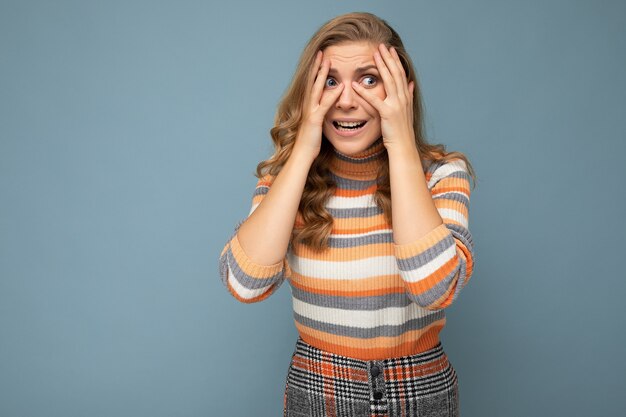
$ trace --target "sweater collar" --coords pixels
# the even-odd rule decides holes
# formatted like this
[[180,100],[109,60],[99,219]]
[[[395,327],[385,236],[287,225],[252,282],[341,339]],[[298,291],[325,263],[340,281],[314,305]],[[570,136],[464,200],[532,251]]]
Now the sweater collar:
[[349,156],[344,154],[333,148],[333,155],[330,164],[330,170],[334,173],[345,178],[367,180],[376,179],[379,167],[385,155],[385,148],[382,136],[365,150]]

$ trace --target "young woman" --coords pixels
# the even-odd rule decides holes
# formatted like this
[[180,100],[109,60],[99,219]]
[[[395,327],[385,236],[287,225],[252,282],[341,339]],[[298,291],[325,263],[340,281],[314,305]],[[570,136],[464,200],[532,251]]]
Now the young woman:
[[414,68],[398,34],[383,20],[369,13],[351,13],[331,19],[314,34],[302,53],[295,75],[279,106],[271,133],[276,152],[257,166],[257,182],[249,215],[236,228],[220,255],[220,275],[231,295],[244,304],[266,300],[287,278],[293,297],[294,321],[299,334],[287,374],[284,399],[284,416],[459,416],[458,378],[439,340],[439,333],[446,323],[444,309],[454,301],[471,277],[474,262],[473,243],[468,227],[470,177],[476,180],[472,167],[463,153],[445,151],[445,146],[428,144],[424,134],[421,97]]

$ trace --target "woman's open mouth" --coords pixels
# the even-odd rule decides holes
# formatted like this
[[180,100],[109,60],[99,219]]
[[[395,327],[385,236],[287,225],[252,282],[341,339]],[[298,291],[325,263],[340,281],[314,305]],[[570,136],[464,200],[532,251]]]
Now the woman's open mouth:
[[333,120],[332,124],[335,130],[339,135],[344,136],[353,136],[359,133],[363,128],[366,125],[367,121],[345,121]]

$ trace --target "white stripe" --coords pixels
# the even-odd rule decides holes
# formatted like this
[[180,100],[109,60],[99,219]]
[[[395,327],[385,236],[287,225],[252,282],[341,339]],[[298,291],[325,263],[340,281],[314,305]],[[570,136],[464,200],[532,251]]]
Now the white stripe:
[[466,217],[460,212],[456,210],[447,208],[442,208],[437,210],[440,214],[442,218],[449,219],[453,220],[458,222],[466,228],[468,228],[468,221]]
[[449,190],[445,192],[441,192],[437,194],[437,197],[445,198],[449,198],[448,195],[452,194],[456,194],[469,198],[469,195],[465,192],[458,190]]
[[257,289],[249,289],[241,285],[234,276],[234,275],[229,265],[228,270],[228,281],[233,288],[236,293],[243,299],[251,299],[258,296],[262,294],[269,289],[271,285],[261,288]]
[[420,281],[430,275],[455,256],[457,255],[457,250],[456,245],[452,245],[443,252],[421,267],[414,270],[405,271],[401,271],[402,277],[405,281],[412,283]]
[[318,278],[336,280],[356,280],[376,276],[394,274],[398,274],[397,262],[395,256],[381,256],[353,261],[334,261],[317,260],[300,257],[291,253],[288,261],[292,270],[302,275],[313,278]]
[[331,237],[336,238],[357,238],[375,235],[388,233],[390,234],[394,231],[391,229],[378,229],[380,230],[376,230],[368,232],[357,234],[331,234]]
[[355,197],[351,197],[331,196],[326,204],[326,207],[331,208],[335,208],[339,209],[344,208],[364,208],[371,207],[375,206],[375,202],[373,199],[373,194],[366,195]]
[[254,204],[251,208],[250,213],[249,211],[248,217],[253,213],[260,204],[259,202],[258,204]]
[[412,319],[423,317],[438,313],[423,308],[415,303],[411,303],[404,307],[394,307],[384,308],[377,310],[352,310],[324,307],[307,303],[293,297],[293,308],[296,313],[309,319],[325,323],[352,327],[367,328],[374,328],[383,325],[401,325]]
[[456,161],[447,162],[436,168],[431,177],[428,185],[432,188],[434,185],[436,183],[443,178],[450,175],[455,172],[462,171],[467,172],[466,163],[462,160],[454,160]]

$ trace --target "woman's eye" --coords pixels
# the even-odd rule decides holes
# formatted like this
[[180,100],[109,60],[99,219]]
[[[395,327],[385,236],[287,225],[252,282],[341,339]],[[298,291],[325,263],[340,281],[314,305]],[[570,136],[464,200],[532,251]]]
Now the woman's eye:
[[369,87],[376,85],[377,81],[376,77],[372,76],[366,76],[362,78],[364,84]]
[[333,87],[337,85],[336,81],[332,78],[328,77],[330,78],[327,78],[326,83],[325,82],[326,87]]

